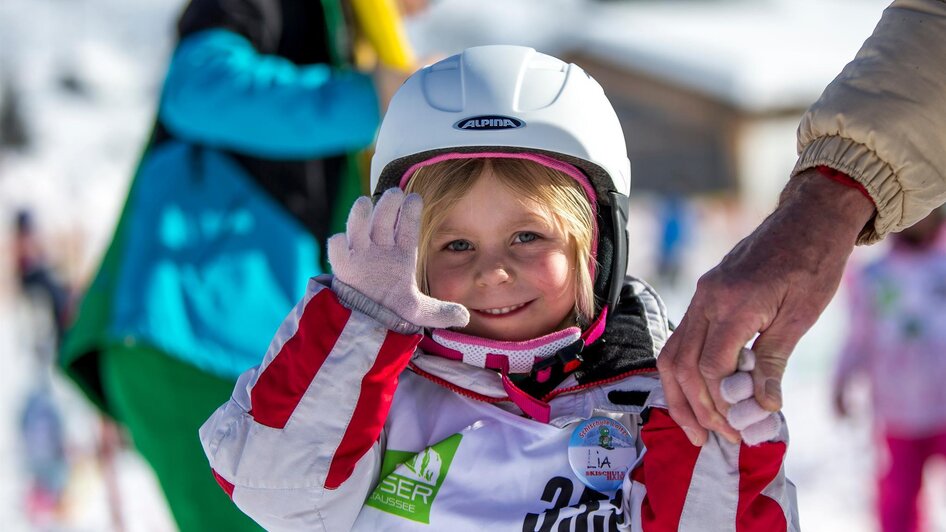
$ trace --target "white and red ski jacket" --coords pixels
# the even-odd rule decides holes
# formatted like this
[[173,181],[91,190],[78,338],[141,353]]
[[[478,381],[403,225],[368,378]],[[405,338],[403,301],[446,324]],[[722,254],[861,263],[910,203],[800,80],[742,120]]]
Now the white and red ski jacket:
[[[417,348],[421,335],[396,333],[361,311],[348,309],[330,288],[312,279],[305,296],[280,327],[261,365],[242,374],[230,399],[201,427],[200,436],[215,477],[239,508],[269,530],[313,530],[334,532],[347,530],[504,531],[798,531],[794,486],[785,478],[783,461],[787,445],[785,423],[778,439],[755,446],[731,444],[713,434],[702,448],[693,447],[668,414],[656,373],[648,368],[596,383],[579,385],[572,375],[544,398],[551,410],[548,424],[525,417],[506,395],[497,372],[426,354]],[[577,424],[593,415],[618,419],[633,434],[638,457],[617,491],[604,493],[586,487],[574,473],[568,459],[568,441]],[[667,320],[655,295],[641,285],[656,354],[667,337]],[[646,397],[638,402],[623,400],[629,396]]]

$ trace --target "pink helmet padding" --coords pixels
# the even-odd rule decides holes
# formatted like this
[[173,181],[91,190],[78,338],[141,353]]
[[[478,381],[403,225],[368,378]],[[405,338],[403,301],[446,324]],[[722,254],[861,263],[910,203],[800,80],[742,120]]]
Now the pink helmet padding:
[[533,161],[541,165],[569,175],[579,183],[592,207],[593,211],[597,212],[597,195],[594,188],[583,172],[575,166],[544,155],[525,152],[518,153],[496,152],[481,152],[467,153],[453,152],[436,156],[414,164],[404,173],[399,184],[401,189],[405,189],[413,174],[420,168],[448,160],[488,158],[505,159],[520,159]]

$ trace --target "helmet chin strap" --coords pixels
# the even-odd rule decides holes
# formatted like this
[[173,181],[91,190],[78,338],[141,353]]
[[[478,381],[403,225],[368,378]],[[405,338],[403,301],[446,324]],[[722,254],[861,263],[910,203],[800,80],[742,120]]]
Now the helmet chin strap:
[[556,365],[561,365],[564,372],[569,373],[577,369],[582,363],[581,352],[585,346],[597,340],[603,332],[607,314],[606,306],[585,331],[575,327],[569,327],[532,340],[522,341],[499,341],[465,334],[445,329],[435,329],[424,335],[419,345],[426,353],[480,367],[497,371],[501,374],[503,386],[509,398],[529,416],[543,423],[548,423],[550,412],[548,404],[527,394],[511,381],[509,374],[534,374],[539,383],[547,380]]
[[609,193],[610,197],[612,229],[614,233],[612,259],[609,288],[607,296],[607,303],[610,308],[616,308],[621,294],[627,269],[628,251],[629,243],[626,229],[628,221],[628,197],[613,191]]

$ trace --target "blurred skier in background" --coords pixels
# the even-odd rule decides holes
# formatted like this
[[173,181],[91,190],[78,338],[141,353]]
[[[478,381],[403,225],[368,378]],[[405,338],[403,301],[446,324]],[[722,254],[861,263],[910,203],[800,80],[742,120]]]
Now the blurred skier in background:
[[689,243],[692,222],[692,218],[686,198],[678,195],[668,195],[659,202],[658,219],[660,237],[657,248],[657,266],[659,278],[664,285],[671,287],[676,286],[682,269],[686,247]]
[[939,208],[915,225],[893,235],[891,248],[885,254],[852,274],[849,286],[851,323],[848,337],[837,366],[833,386],[835,410],[841,417],[848,414],[847,392],[857,377],[865,377],[869,384],[874,427],[881,450],[877,473],[877,512],[883,532],[912,532],[920,529],[921,520],[918,505],[924,467],[935,455],[946,459],[946,303],[946,250],[938,243],[944,217]]
[[70,298],[68,287],[57,277],[39,240],[32,212],[28,209],[21,209],[16,212],[14,235],[14,260],[20,289],[25,294],[45,298],[51,312],[52,321],[55,327],[57,345],[61,338],[67,324]]
[[69,476],[70,465],[67,456],[63,420],[51,390],[50,369],[66,324],[69,298],[68,290],[54,270],[38,233],[31,209],[23,208],[17,211],[14,219],[13,261],[27,321],[19,327],[27,339],[24,346],[30,359],[26,361],[30,383],[19,413],[19,433],[24,469],[29,480],[25,500],[26,514],[35,527],[52,527],[60,518],[63,497]]
[[[127,428],[137,448],[153,467],[180,530],[246,530],[258,528],[232,505],[209,475],[197,435],[198,426],[230,395],[236,376],[259,360],[278,325],[305,289],[307,279],[325,268],[321,245],[329,234],[342,230],[346,213],[363,188],[360,151],[370,145],[379,121],[378,96],[371,75],[352,68],[353,23],[348,3],[337,0],[192,0],[178,21],[179,40],[169,65],[152,134],[139,165],[113,239],[62,349],[60,363],[95,403]],[[361,21],[371,2],[355,1]]]

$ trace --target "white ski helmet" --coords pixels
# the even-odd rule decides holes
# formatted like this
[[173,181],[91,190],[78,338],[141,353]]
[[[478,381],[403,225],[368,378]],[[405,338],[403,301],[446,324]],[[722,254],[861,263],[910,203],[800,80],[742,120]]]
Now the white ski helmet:
[[583,172],[594,189],[597,203],[597,265],[594,286],[596,298],[615,309],[623,282],[627,261],[627,207],[630,185],[630,168],[623,132],[616,114],[600,85],[579,67],[522,46],[495,45],[470,48],[415,72],[393,96],[381,125],[371,166],[371,189],[376,197],[389,188],[401,186],[402,176],[416,164],[447,154],[470,154],[529,153],[571,164]]

